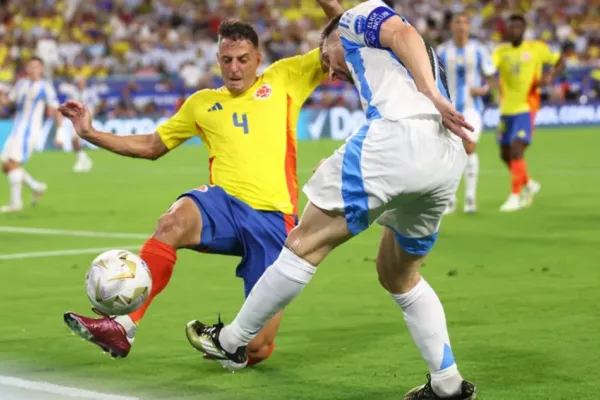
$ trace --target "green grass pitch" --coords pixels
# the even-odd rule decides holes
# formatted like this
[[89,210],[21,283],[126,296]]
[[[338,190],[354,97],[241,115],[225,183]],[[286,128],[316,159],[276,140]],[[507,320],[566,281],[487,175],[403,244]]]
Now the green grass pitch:
[[[325,262],[311,284],[287,310],[273,356],[263,365],[230,375],[214,363],[206,361],[187,343],[183,328],[190,319],[214,321],[220,311],[225,321],[231,321],[243,300],[242,282],[233,275],[238,259],[181,251],[171,284],[154,303],[140,327],[132,352],[125,360],[112,360],[95,347],[69,334],[61,319],[63,311],[89,312],[82,280],[93,254],[21,258],[35,252],[138,246],[142,239],[10,233],[0,231],[0,374],[153,399],[177,398],[229,400],[269,399],[356,400],[399,399],[406,390],[425,381],[426,367],[408,333],[401,312],[377,282],[374,260],[381,228],[375,226],[336,251]],[[498,158],[493,135],[484,135],[478,149],[482,167],[479,189],[479,214],[472,216],[459,213],[444,218],[439,240],[422,271],[444,302],[454,352],[463,376],[475,382],[483,400],[596,399],[600,384],[593,372],[600,354],[597,342],[600,329],[600,249],[598,245],[600,185],[599,132],[597,128],[538,130],[528,156],[530,174],[542,183],[542,190],[532,208],[509,215],[497,211],[510,189],[509,175]],[[158,162],[126,159],[103,152],[92,152],[96,167],[90,175],[72,174],[73,154],[54,152],[35,155],[28,166],[32,174],[50,185],[42,204],[19,215],[0,215],[0,228],[8,226],[150,234],[158,217],[180,193],[207,182],[206,152],[202,147],[182,147]],[[301,184],[309,178],[313,166],[340,144],[332,141],[299,143],[299,176]],[[0,202],[7,202],[7,185],[0,180]]]

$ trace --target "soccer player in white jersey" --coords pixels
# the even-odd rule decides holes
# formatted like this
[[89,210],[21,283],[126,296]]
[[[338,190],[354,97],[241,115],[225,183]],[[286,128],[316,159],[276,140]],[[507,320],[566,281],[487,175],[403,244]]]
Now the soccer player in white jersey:
[[[451,23],[452,39],[440,45],[437,51],[445,66],[450,94],[457,110],[463,114],[468,122],[474,127],[472,142],[465,143],[465,148],[468,155],[467,164],[464,174],[465,190],[464,213],[473,213],[477,211],[476,198],[476,192],[479,169],[479,160],[476,150],[476,144],[479,140],[483,126],[482,120],[483,104],[482,96],[486,95],[489,91],[488,80],[496,73],[496,69],[486,48],[478,41],[470,38],[470,17],[465,13],[459,13],[454,16]],[[448,206],[444,214],[449,214],[455,212],[457,200],[455,196]]]
[[355,82],[368,120],[337,151],[320,165],[303,189],[309,201],[298,226],[290,232],[283,250],[273,265],[269,267],[248,296],[240,312],[230,325],[217,324],[210,326],[193,320],[188,325],[197,335],[188,338],[193,346],[222,361],[223,365],[233,370],[244,366],[247,361],[246,346],[272,316],[287,306],[311,280],[319,265],[332,250],[364,231],[375,221],[384,227],[377,260],[379,281],[402,310],[409,330],[429,368],[430,378],[426,384],[413,389],[403,398],[413,400],[440,399],[475,400],[475,386],[461,378],[452,351],[443,307],[436,293],[420,275],[419,268],[436,241],[443,211],[455,193],[465,167],[467,158],[461,138],[469,140],[466,130],[473,130],[449,100],[442,64],[431,47],[425,44],[418,32],[381,0],[369,0],[334,18],[322,33],[322,60],[330,69],[330,77]]
[[[92,160],[84,149],[82,141],[76,133],[70,120],[66,119],[64,127],[61,131],[61,136],[57,131],[56,140],[56,146],[63,147],[65,142],[70,136],[73,149],[77,156],[76,162],[72,170],[77,173],[85,173],[91,171],[93,164]],[[88,107],[90,114],[93,118],[96,109],[100,103],[100,98],[96,91],[87,86],[87,79],[84,77],[79,77],[75,79],[74,85],[69,85],[65,91],[69,99],[80,101]]]
[[13,103],[16,107],[16,113],[13,127],[0,156],[3,171],[7,176],[10,189],[10,204],[0,207],[0,213],[15,212],[23,210],[23,206],[21,189],[24,182],[32,191],[33,195],[32,204],[36,203],[48,187],[44,184],[34,179],[23,167],[30,157],[37,143],[43,128],[46,110],[47,106],[55,117],[57,129],[62,130],[62,116],[56,112],[58,105],[56,93],[52,83],[43,79],[44,65],[40,58],[34,57],[26,66],[27,77],[19,80],[11,91],[8,99],[3,99],[4,103]]

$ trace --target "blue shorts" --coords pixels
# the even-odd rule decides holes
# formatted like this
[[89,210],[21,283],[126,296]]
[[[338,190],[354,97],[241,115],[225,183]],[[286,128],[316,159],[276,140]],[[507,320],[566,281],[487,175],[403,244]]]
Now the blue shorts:
[[529,144],[531,142],[533,133],[534,121],[535,114],[530,112],[523,113],[512,115],[501,115],[500,120],[500,124],[498,128],[498,143],[501,145],[509,145],[516,140],[522,141]]
[[203,224],[200,242],[196,250],[205,253],[238,256],[243,257],[236,270],[236,275],[244,280],[245,297],[247,297],[255,284],[265,271],[278,257],[284,245],[288,233],[297,223],[297,217],[279,212],[256,210],[240,200],[226,193],[221,187],[205,185],[182,194],[179,198],[188,197],[195,202],[201,212]]

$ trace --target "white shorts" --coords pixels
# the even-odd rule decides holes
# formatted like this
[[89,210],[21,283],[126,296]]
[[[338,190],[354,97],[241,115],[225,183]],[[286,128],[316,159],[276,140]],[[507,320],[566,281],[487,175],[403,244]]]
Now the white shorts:
[[23,164],[28,160],[36,147],[41,133],[42,133],[42,124],[22,122],[22,123],[15,125],[4,146],[0,156],[0,160],[3,162],[10,160]]
[[398,242],[408,253],[423,255],[430,251],[436,239],[443,211],[455,194],[466,164],[467,157],[461,140],[449,132],[436,116],[423,116],[393,122],[380,119],[362,126],[329,158],[321,165],[303,189],[309,200],[320,209],[344,212],[349,230],[356,235],[369,227],[373,221],[391,228],[395,233]]
[[465,116],[465,120],[469,123],[474,127],[474,132],[467,131],[467,132],[475,143],[479,142],[479,141],[483,128],[482,116],[476,109],[472,108],[468,108],[464,110],[463,115]]

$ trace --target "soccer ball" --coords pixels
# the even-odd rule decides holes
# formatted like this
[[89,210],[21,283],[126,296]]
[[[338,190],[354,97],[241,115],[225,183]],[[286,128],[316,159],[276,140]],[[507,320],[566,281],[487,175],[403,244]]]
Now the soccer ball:
[[109,315],[125,315],[137,310],[147,300],[152,288],[152,280],[150,271],[144,261],[137,255],[126,250],[111,250],[101,254],[93,260],[92,264],[86,276],[86,289],[88,297],[93,306],[100,311]]

